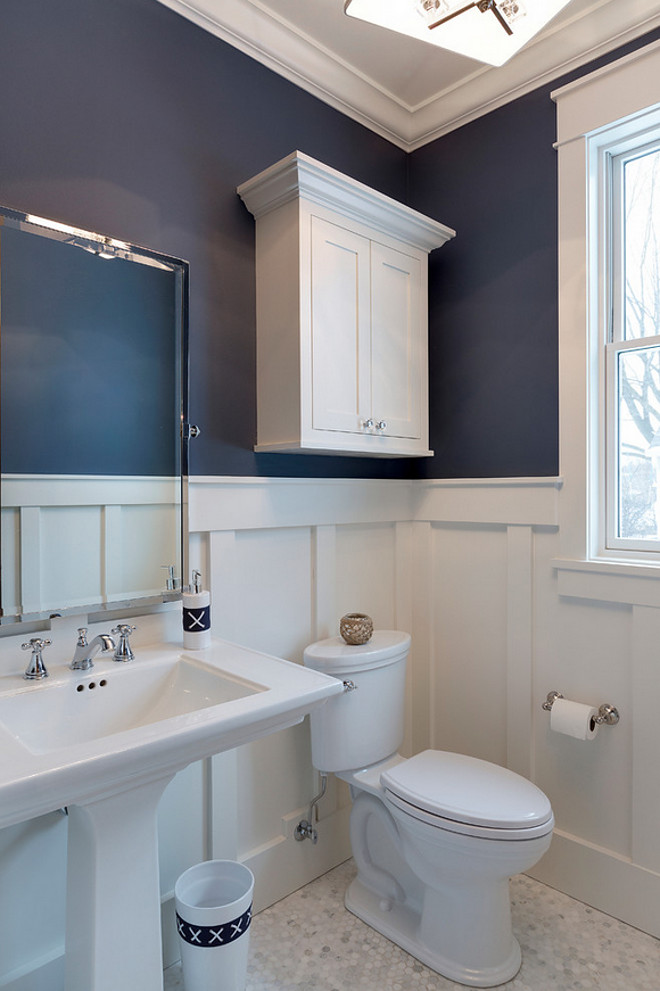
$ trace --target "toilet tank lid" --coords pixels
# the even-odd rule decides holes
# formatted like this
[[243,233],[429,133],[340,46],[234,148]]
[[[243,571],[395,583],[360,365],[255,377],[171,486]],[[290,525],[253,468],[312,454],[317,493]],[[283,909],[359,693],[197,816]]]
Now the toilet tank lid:
[[425,811],[458,822],[481,826],[516,829],[535,826],[551,819],[552,811],[548,798],[536,785],[520,775],[499,765],[465,755],[440,751],[427,750],[397,765],[381,775],[382,786],[404,801]]
[[376,630],[371,639],[364,645],[349,645],[339,636],[320,640],[308,646],[304,652],[304,664],[312,669],[327,673],[356,671],[391,664],[405,656],[410,648],[411,637],[408,633],[390,630]]

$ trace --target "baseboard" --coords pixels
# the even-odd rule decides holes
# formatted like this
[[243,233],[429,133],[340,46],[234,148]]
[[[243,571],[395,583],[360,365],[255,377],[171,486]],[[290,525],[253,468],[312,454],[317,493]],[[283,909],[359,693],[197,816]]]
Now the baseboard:
[[0,990],[5,991],[64,991],[64,952],[57,950],[46,957],[36,961],[31,961],[29,965],[19,968],[0,978]]
[[299,820],[307,816],[307,809],[300,810],[287,816],[283,821],[283,832],[281,836],[240,858],[252,871],[255,876],[255,888],[254,911],[259,912],[348,859],[351,855],[349,829],[350,806],[346,806],[324,818],[316,825],[318,837],[316,845],[309,839],[299,841],[295,839],[294,830]]
[[527,872],[530,876],[636,928],[660,939],[660,875],[638,866],[606,849],[590,844],[572,835],[555,830],[550,849],[535,868]]
[[[0,978],[0,991],[64,991],[65,973],[65,956],[63,950],[58,950],[47,957],[30,963]],[[161,898],[161,910],[163,949],[163,967],[165,968],[181,959],[176,928],[174,895],[172,890]]]

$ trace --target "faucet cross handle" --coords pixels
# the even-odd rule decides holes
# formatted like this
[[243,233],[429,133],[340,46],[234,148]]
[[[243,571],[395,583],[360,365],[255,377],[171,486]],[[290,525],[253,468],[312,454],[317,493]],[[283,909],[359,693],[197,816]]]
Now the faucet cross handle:
[[129,639],[132,632],[136,631],[137,627],[126,624],[120,624],[111,630],[112,634],[119,637],[119,642],[114,654],[114,660],[120,662],[127,662],[133,660],[135,655],[130,645]]
[[51,644],[51,639],[32,638],[30,641],[22,644],[22,650],[32,650],[31,658],[24,674],[25,680],[37,680],[45,678],[49,676],[42,656],[43,649]]

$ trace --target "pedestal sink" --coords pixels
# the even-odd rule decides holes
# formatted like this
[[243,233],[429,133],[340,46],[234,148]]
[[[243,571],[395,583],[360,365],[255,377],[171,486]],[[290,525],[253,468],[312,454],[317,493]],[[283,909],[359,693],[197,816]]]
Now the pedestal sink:
[[126,666],[99,659],[92,670],[82,673],[63,667],[52,670],[49,680],[29,684],[17,675],[0,678],[0,828],[67,806],[69,811],[65,991],[162,991],[162,974],[156,812],[162,792],[175,773],[191,763],[299,722],[310,711],[344,688],[340,682],[301,666],[217,640],[206,650],[190,653],[168,644],[141,649],[135,660]]

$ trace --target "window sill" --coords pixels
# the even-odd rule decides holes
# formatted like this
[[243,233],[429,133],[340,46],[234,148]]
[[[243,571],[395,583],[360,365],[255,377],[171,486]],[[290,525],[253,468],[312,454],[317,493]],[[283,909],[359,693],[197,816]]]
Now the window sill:
[[636,562],[604,560],[554,559],[552,564],[557,573],[558,585],[558,592],[560,596],[635,605],[650,606],[660,608],[660,564],[640,564]]

